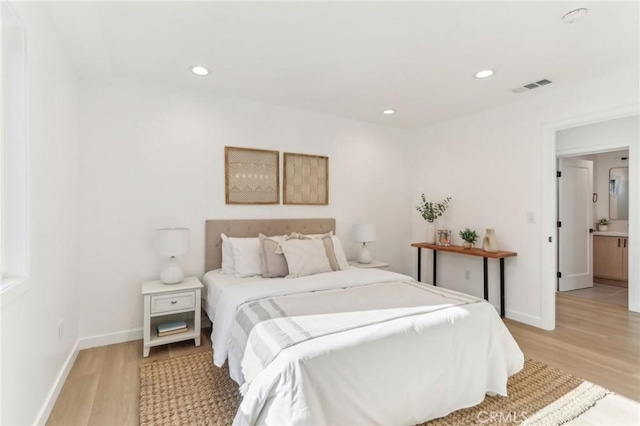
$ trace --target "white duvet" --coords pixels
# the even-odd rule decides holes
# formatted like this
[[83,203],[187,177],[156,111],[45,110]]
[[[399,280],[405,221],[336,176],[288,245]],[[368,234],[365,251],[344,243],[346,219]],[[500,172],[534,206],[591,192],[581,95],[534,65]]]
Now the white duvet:
[[[524,359],[522,353],[492,306],[485,301],[440,309],[421,315],[408,316],[328,335],[305,341],[285,349],[248,384],[244,397],[233,424],[414,424],[446,415],[453,411],[481,403],[486,393],[506,394],[507,377],[522,369]],[[295,279],[280,279],[242,284],[229,288],[221,295],[213,326],[214,363],[219,367],[229,358],[230,374],[235,381],[242,384],[244,380],[241,368],[243,348],[235,348],[230,352],[228,346],[237,309],[247,301],[304,292],[361,286],[374,283],[410,280],[407,276],[375,269],[354,269]],[[370,294],[375,298],[393,297],[393,286],[385,286],[387,294]]]

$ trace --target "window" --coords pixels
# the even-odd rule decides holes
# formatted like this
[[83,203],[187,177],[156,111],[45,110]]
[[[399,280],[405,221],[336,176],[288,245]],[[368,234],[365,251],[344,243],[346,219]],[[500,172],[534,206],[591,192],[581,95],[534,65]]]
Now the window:
[[0,111],[0,184],[0,290],[4,290],[27,275],[27,137],[25,27],[9,2],[0,2],[2,58],[0,96],[1,102]]

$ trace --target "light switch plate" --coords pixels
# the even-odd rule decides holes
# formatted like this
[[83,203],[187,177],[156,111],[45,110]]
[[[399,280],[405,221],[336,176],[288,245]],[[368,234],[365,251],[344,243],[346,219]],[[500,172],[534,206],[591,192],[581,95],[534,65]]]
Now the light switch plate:
[[527,212],[527,223],[535,223],[535,213],[531,211]]

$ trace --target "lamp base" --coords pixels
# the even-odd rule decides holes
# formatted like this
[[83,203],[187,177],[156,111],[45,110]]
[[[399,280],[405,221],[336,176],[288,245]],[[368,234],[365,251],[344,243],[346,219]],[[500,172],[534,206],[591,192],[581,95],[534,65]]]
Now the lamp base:
[[363,245],[357,259],[358,263],[363,264],[367,264],[371,263],[371,255],[369,249],[366,247],[366,243],[363,243]]
[[173,255],[170,260],[162,269],[160,275],[160,280],[165,284],[177,284],[183,281],[184,275],[181,267],[176,260]]

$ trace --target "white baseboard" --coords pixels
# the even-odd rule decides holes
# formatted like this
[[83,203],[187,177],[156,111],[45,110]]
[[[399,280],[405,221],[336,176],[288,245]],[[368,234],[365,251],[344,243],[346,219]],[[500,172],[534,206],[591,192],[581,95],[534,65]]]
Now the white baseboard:
[[516,321],[539,328],[542,328],[542,321],[540,317],[536,317],[516,311],[505,309],[505,317],[512,320]]
[[629,303],[629,310],[635,312],[640,312],[640,304]]
[[81,338],[79,341],[79,350],[97,347],[143,339],[143,328],[130,330],[100,335]]
[[79,351],[79,340],[78,340],[69,354],[50,391],[45,400],[45,402],[37,416],[34,424],[39,425],[45,425],[63,386],[76,359]]

